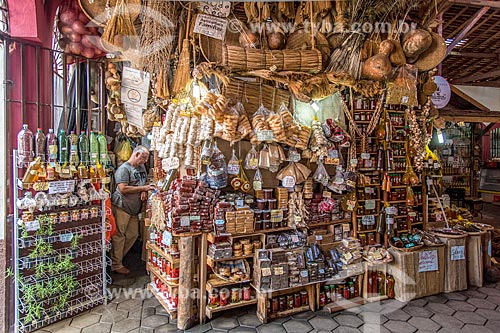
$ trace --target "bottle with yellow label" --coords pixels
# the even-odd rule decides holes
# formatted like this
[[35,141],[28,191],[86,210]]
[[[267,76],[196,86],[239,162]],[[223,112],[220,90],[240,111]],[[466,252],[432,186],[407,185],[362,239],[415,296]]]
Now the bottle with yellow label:
[[78,178],[81,179],[87,179],[89,177],[89,173],[87,168],[83,163],[83,161],[80,161],[80,163],[78,167]]
[[55,170],[51,163],[48,163],[46,169],[46,180],[48,181],[52,181],[56,179]]

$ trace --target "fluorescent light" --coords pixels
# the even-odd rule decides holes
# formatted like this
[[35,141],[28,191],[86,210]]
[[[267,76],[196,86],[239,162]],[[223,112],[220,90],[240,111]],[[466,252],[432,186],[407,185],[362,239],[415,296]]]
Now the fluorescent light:
[[318,104],[313,100],[312,99],[309,103],[314,111],[317,112],[321,109],[320,108]]
[[444,134],[443,134],[441,129],[437,129],[437,135],[438,141],[441,145],[442,144],[445,142]]

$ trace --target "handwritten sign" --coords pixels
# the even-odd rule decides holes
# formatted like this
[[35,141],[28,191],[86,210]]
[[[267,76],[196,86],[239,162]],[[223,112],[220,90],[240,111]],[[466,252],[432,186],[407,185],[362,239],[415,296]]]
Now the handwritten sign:
[[375,216],[373,215],[367,215],[362,217],[362,224],[365,225],[374,225],[375,223]]
[[202,1],[204,2],[199,2],[199,8],[205,13],[213,16],[222,17],[226,17],[230,14],[231,6],[231,2],[227,1]]
[[292,176],[285,176],[282,181],[283,188],[284,187],[289,188],[293,188],[295,186],[296,182],[295,178]]
[[38,220],[33,220],[35,221],[24,222],[24,225],[26,229],[26,231],[36,231],[40,229],[40,224]]
[[465,260],[465,246],[452,246],[451,249],[451,259],[452,261]]
[[374,199],[370,199],[365,201],[365,209],[370,210],[371,210],[375,209],[376,201]]
[[197,15],[194,30],[194,32],[210,37],[221,40],[224,40],[226,32],[227,26],[227,20],[222,18],[202,14]]
[[66,181],[54,181],[49,183],[49,187],[48,188],[49,194],[68,193],[74,192],[76,180],[68,180]]
[[274,139],[274,135],[272,131],[270,130],[260,130],[256,132],[258,142],[259,141],[273,141]]
[[[130,124],[142,129],[143,127],[143,108],[139,106],[134,105],[130,103],[122,102],[124,103],[124,107],[127,118],[127,122]],[[144,97],[147,99],[147,96]]]
[[419,252],[419,267],[418,271],[421,272],[427,272],[434,271],[438,270],[438,257],[437,250],[432,250],[430,251],[425,251]]
[[162,160],[162,169],[166,171],[175,169],[179,168],[180,162],[178,157],[171,157]]

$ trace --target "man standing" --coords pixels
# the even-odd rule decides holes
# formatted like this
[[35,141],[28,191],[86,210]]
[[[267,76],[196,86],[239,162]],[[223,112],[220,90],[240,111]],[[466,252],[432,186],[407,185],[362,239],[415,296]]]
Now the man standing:
[[140,213],[143,201],[147,199],[148,191],[153,187],[147,184],[147,173],[144,165],[147,161],[149,157],[149,152],[147,148],[143,146],[137,146],[133,151],[131,156],[128,161],[122,164],[115,172],[115,180],[117,187],[112,196],[113,212],[116,222],[117,232],[111,239],[112,243],[111,256],[112,262],[111,271],[121,274],[127,274],[131,271],[122,264],[123,258],[133,246],[138,237],[139,229],[139,223],[138,214]]

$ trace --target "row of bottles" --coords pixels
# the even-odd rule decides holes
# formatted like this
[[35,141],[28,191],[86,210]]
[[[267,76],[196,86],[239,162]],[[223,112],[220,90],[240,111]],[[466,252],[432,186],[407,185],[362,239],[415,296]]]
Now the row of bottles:
[[375,267],[370,267],[366,273],[367,279],[367,297],[387,296],[389,298],[395,298],[394,287],[395,281],[393,276],[376,269]]
[[64,165],[70,164],[77,167],[80,163],[86,166],[99,164],[110,165],[110,160],[107,151],[107,141],[105,136],[99,132],[91,132],[89,138],[83,130],[78,137],[72,130],[69,135],[63,130],[61,130],[57,136],[52,129],[45,135],[41,128],[38,128],[35,136],[25,123],[22,129],[17,135],[18,161],[18,167],[26,167],[34,158],[38,158],[42,163],[46,162],[54,166],[55,162]]

